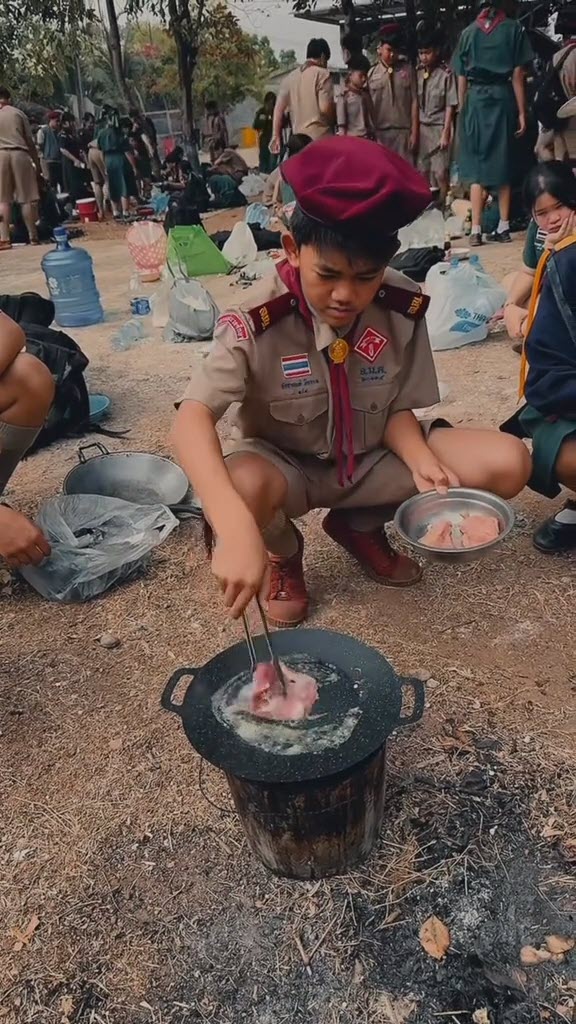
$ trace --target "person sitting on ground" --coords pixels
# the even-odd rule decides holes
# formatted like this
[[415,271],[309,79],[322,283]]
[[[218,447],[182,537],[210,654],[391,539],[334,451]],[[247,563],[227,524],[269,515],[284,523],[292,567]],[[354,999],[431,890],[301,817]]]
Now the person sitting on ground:
[[23,112],[14,106],[8,89],[0,86],[0,250],[11,249],[10,234],[11,206],[14,200],[22,206],[22,215],[26,225],[31,245],[38,245],[37,226],[36,228],[39,196],[38,179],[41,173],[38,156],[29,121]]
[[54,398],[54,381],[50,372],[42,362],[23,350],[26,340],[22,328],[0,311],[0,555],[10,566],[37,565],[50,554],[50,546],[41,531],[24,515],[2,502],[1,498],[14,471],[42,428]]
[[[530,474],[530,456],[522,441],[490,430],[453,429],[442,419],[418,422],[412,410],[438,404],[439,394],[424,316],[428,302],[413,282],[386,266],[398,248],[397,230],[416,219],[431,203],[431,193],[423,178],[401,158],[369,140],[337,136],[318,140],[282,165],[282,175],[294,191],[298,203],[283,241],[286,259],[252,295],[249,308],[228,309],[218,320],[210,353],[195,372],[179,405],[174,431],[175,448],[216,537],[211,566],[222,587],[225,604],[236,618],[265,584],[269,622],[278,626],[295,626],[306,618],[308,599],[303,572],[303,537],[291,521],[318,507],[330,510],[322,525],[326,533],[353,556],[374,580],[387,586],[404,587],[417,582],[423,573],[418,563],[392,549],[383,528],[401,502],[418,491],[443,490],[454,485],[484,488],[509,499],[521,490]],[[215,425],[233,403],[237,403],[241,439],[224,460]]]
[[368,73],[370,69],[370,62],[362,53],[350,57],[344,87],[336,99],[336,111],[337,133],[341,135],[350,135],[365,138],[374,138],[374,124],[372,102],[367,86]]
[[540,258],[546,249],[553,249],[555,244],[574,232],[576,225],[576,180],[569,164],[559,161],[549,161],[537,165],[531,169],[524,183],[524,199],[526,207],[532,214],[525,241],[522,268],[504,281],[508,296],[504,308],[504,320],[509,336],[514,342],[514,351],[521,351],[528,317],[528,304]]
[[[564,232],[571,232],[545,249],[540,259],[533,283],[528,319],[525,325],[525,338],[521,373],[520,390],[527,403],[500,429],[517,436],[532,438],[533,470],[529,485],[532,489],[549,498],[557,496],[563,486],[576,493],[576,242],[574,208],[565,206]],[[543,553],[554,553],[576,549],[576,500],[570,498],[562,509],[538,528],[533,537],[534,546]],[[540,165],[542,175],[551,163]]]

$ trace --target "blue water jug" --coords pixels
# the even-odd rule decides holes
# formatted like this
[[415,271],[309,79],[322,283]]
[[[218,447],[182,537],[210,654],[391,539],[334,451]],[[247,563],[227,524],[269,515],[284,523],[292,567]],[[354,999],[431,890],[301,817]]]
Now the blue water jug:
[[67,229],[57,228],[53,231],[57,247],[44,256],[41,262],[42,268],[45,274],[51,298],[55,306],[55,320],[61,327],[82,327],[102,322],[104,315],[94,275],[92,258],[88,252],[80,248],[73,247],[69,244]]

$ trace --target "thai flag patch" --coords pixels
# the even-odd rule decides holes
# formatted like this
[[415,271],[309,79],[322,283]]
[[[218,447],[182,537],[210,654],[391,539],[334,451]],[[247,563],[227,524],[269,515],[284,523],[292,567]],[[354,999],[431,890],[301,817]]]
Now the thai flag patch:
[[281,357],[281,361],[283,376],[287,379],[294,379],[303,378],[311,375],[310,363],[307,353],[290,356]]

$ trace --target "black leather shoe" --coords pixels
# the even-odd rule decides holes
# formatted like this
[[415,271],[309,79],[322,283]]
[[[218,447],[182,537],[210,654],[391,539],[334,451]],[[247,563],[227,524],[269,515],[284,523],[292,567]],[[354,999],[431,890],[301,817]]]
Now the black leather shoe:
[[[554,515],[542,524],[535,532],[533,536],[533,544],[541,553],[551,554],[569,551],[576,549],[576,523],[565,523],[558,521]],[[576,512],[576,501],[567,501],[564,507]]]
[[482,234],[477,232],[473,232],[469,237],[469,247],[478,247],[484,245]]
[[492,233],[488,236],[489,242],[509,243],[513,242],[509,229],[501,232],[496,231]]

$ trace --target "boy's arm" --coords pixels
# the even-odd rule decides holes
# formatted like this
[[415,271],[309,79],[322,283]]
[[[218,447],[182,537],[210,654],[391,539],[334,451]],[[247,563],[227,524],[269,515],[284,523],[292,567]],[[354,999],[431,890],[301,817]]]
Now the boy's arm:
[[415,153],[418,147],[419,139],[419,111],[417,81],[416,73],[413,68],[411,71],[412,81],[411,123],[411,128],[410,132],[409,145],[412,152]]
[[224,602],[236,618],[262,586],[267,567],[267,555],[260,531],[252,513],[234,486],[227,470],[215,424],[231,404],[244,399],[249,371],[248,352],[254,343],[240,313],[233,312],[223,316],[216,330],[213,346],[208,356],[197,369],[184,395],[177,414],[173,432],[173,439],[179,460],[202,504],[204,513],[217,538],[212,560],[212,570],[219,580],[224,593]]

